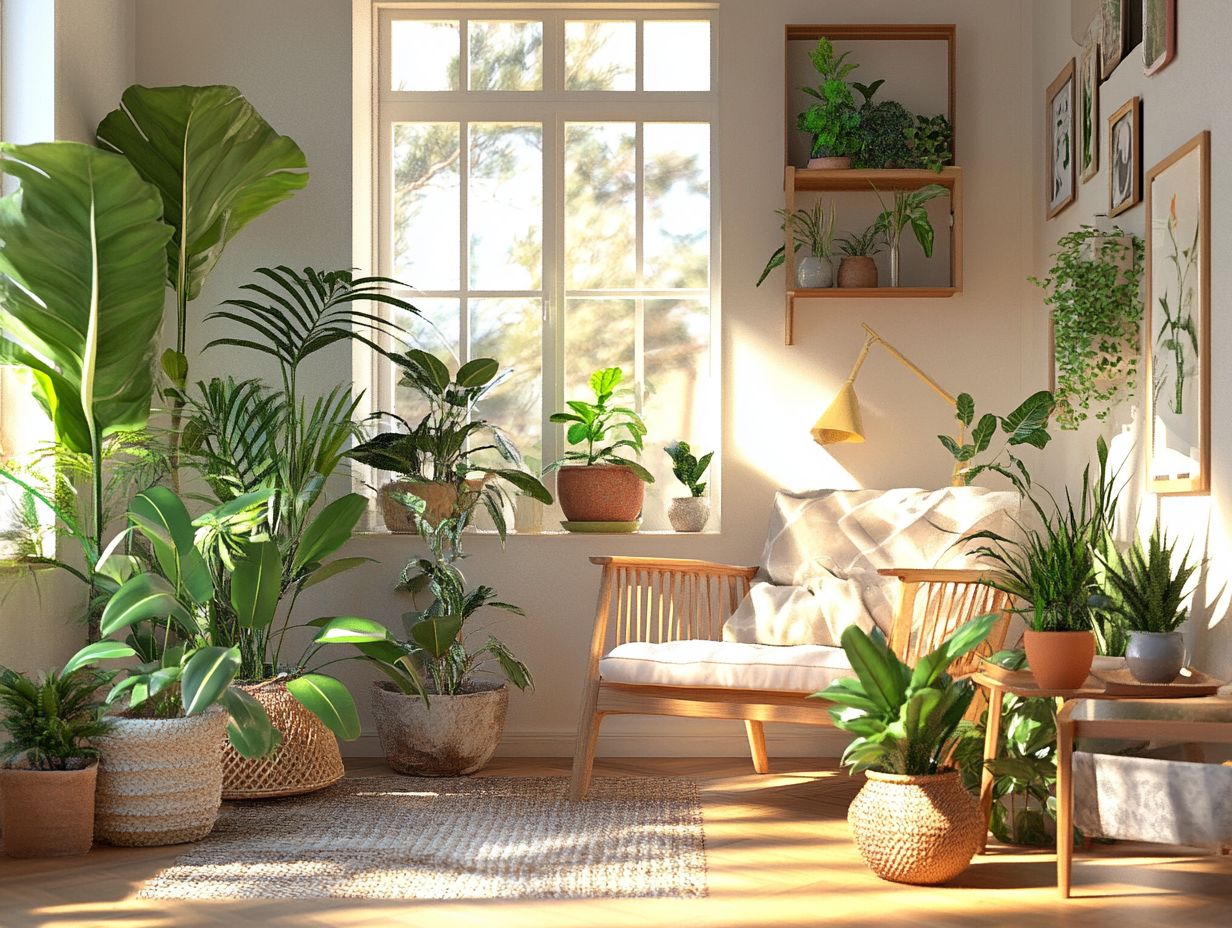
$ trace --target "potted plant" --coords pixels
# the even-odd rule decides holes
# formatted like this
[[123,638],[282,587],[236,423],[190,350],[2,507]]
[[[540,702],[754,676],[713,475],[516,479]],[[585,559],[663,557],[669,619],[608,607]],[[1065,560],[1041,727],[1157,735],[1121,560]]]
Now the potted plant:
[[970,680],[955,680],[945,671],[956,660],[983,643],[999,618],[991,613],[966,623],[912,669],[903,663],[888,646],[883,634],[875,628],[870,636],[853,624],[844,630],[840,640],[857,677],[838,680],[814,696],[836,704],[828,711],[836,727],[854,735],[841,760],[853,773],[864,771],[868,780],[849,808],[848,818],[859,852],[873,871],[882,879],[915,884],[944,883],[965,870],[981,842],[985,823],[976,803],[963,786],[958,770],[946,765],[957,740],[957,729],[976,692]]
[[1074,430],[1092,414],[1097,420],[1105,421],[1114,406],[1133,398],[1138,373],[1139,343],[1143,304],[1139,293],[1144,264],[1142,240],[1115,227],[1107,233],[1086,225],[1059,238],[1047,276],[1027,278],[1046,292],[1045,302],[1050,308],[1053,337],[1053,356],[1056,373],[1057,423],[1062,429]]
[[[525,471],[520,453],[505,432],[479,415],[479,403],[511,373],[499,373],[499,363],[493,358],[476,358],[460,366],[452,376],[447,366],[433,355],[416,348],[392,358],[402,370],[401,385],[412,389],[427,405],[427,412],[415,426],[393,413],[377,413],[374,418],[389,418],[399,423],[405,431],[379,433],[346,453],[349,458],[401,478],[382,485],[378,492],[386,527],[393,532],[415,532],[416,515],[401,501],[409,494],[425,501],[423,516],[432,525],[483,504],[503,540],[507,524],[505,509],[511,503],[505,485],[541,503],[551,504],[552,496],[537,478]],[[511,467],[485,467],[482,461],[496,454]]]
[[1157,521],[1146,546],[1137,538],[1124,554],[1112,549],[1107,555],[1099,554],[1103,592],[1099,604],[1128,630],[1126,663],[1132,675],[1142,683],[1169,683],[1175,680],[1184,663],[1185,645],[1180,628],[1189,617],[1187,585],[1200,564],[1190,563],[1188,550],[1177,561],[1175,541],[1170,543]]
[[614,404],[618,397],[631,391],[618,389],[624,374],[617,366],[594,371],[588,381],[595,398],[593,402],[577,400],[566,401],[570,411],[551,414],[550,422],[566,424],[566,442],[583,450],[567,450],[563,457],[549,465],[549,469],[558,469],[557,495],[566,518],[565,527],[572,530],[582,523],[607,523],[608,530],[634,530],[643,505],[645,484],[654,483],[654,478],[641,464],[622,453],[623,448],[636,455],[642,452],[646,428],[639,414],[628,406]]
[[916,168],[926,169],[938,173],[953,160],[952,145],[952,129],[948,119],[943,113],[930,117],[916,116],[914,124],[904,129],[904,136],[910,151],[908,166]]
[[935,184],[930,184],[915,190],[895,190],[893,207],[887,207],[879,192],[873,187],[883,208],[875,223],[877,228],[884,236],[890,252],[890,286],[899,287],[901,245],[902,235],[905,229],[910,227],[925,256],[931,258],[933,249],[934,231],[925,208],[926,203],[947,193],[946,187]]
[[381,625],[339,627],[338,621],[326,622],[316,640],[352,644],[364,659],[378,667],[389,680],[374,682],[372,709],[388,764],[397,772],[415,776],[455,776],[473,773],[487,764],[500,742],[507,712],[509,683],[523,690],[534,688],[530,671],[498,638],[488,635],[475,644],[467,624],[482,610],[491,608],[522,615],[520,608],[495,600],[495,591],[485,585],[470,589],[456,563],[462,556],[459,543],[470,512],[431,523],[424,517],[425,501],[413,500],[411,506],[430,555],[414,559],[405,567],[400,588],[417,597],[426,594],[430,599],[425,607],[405,614],[406,639],[395,638]]
[[837,277],[837,285],[841,288],[876,288],[878,284],[878,272],[874,257],[880,251],[884,244],[882,231],[874,221],[863,232],[850,233],[839,240],[839,248],[843,255],[840,261]]
[[[833,286],[833,267],[832,260],[835,217],[836,213],[832,202],[827,213],[824,202],[819,199],[810,210],[799,208],[792,214],[783,209],[775,210],[782,220],[779,228],[791,230],[793,241],[793,252],[798,253],[803,249],[807,249],[807,254],[799,260],[796,271],[797,285],[802,288],[827,288]],[[768,260],[755,285],[760,286],[772,270],[785,263],[785,245],[779,245]]]
[[860,146],[853,160],[854,167],[868,169],[881,169],[902,167],[908,164],[912,156],[908,141],[907,130],[914,126],[915,120],[911,113],[898,101],[873,102],[875,94],[884,83],[884,79],[879,79],[868,85],[852,81],[852,85],[864,99],[859,108],[859,128]]
[[3,832],[5,853],[12,857],[45,857],[87,854],[93,843],[98,748],[96,742],[110,727],[98,690],[109,682],[110,676],[90,667],[79,651],[60,672],[51,671],[34,679],[0,667],[0,728],[9,738],[0,748],[0,828]]
[[803,87],[803,91],[818,100],[798,116],[797,127],[812,137],[808,167],[812,169],[850,169],[852,156],[859,152],[861,144],[859,131],[860,117],[851,89],[844,78],[859,65],[845,62],[849,52],[836,57],[831,42],[823,36],[810,54],[810,59],[820,78],[818,87]]
[[704,529],[710,515],[709,501],[703,496],[707,485],[700,481],[712,459],[713,452],[706,453],[700,459],[695,456],[687,442],[681,440],[666,446],[665,451],[672,461],[674,477],[690,492],[686,497],[673,497],[669,506],[668,516],[673,529],[679,532],[699,532]]

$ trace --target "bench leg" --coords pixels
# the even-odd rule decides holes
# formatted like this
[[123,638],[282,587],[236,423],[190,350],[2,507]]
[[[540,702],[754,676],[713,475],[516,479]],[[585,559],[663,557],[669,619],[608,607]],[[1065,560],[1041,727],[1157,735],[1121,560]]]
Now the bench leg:
[[764,774],[769,773],[768,764],[768,757],[766,747],[763,722],[745,719],[746,732],[755,773]]
[[598,712],[592,712],[580,725],[576,743],[570,790],[571,799],[578,801],[585,799],[590,786],[599,732],[603,714]]

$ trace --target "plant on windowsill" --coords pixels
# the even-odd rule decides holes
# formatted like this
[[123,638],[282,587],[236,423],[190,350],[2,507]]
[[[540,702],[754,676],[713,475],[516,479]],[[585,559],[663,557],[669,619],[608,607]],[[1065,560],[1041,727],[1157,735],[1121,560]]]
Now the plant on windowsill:
[[884,245],[883,233],[874,221],[862,232],[851,232],[839,240],[839,249],[843,255],[840,261],[837,277],[837,285],[841,288],[876,288],[878,284],[878,271],[874,258]]
[[11,857],[44,857],[78,855],[88,853],[93,841],[98,748],[96,743],[110,728],[98,690],[110,682],[110,675],[88,666],[89,655],[77,654],[62,669],[31,678],[0,666],[0,730],[6,733],[8,742],[0,746],[0,822],[4,837],[4,852]]
[[945,883],[966,869],[981,840],[985,825],[976,803],[962,785],[958,771],[947,765],[956,742],[956,731],[976,692],[970,680],[954,680],[947,671],[951,664],[982,644],[1001,617],[990,613],[966,623],[911,669],[893,653],[879,629],[868,634],[854,624],[843,631],[840,641],[856,676],[839,680],[812,696],[836,704],[828,711],[836,728],[854,735],[841,760],[853,773],[865,771],[868,780],[849,808],[848,817],[858,849],[870,868],[882,879],[915,884]]
[[466,510],[431,524],[425,517],[426,502],[415,497],[408,503],[429,554],[412,560],[404,567],[400,589],[410,593],[414,606],[425,593],[430,598],[425,607],[404,614],[405,638],[396,637],[378,622],[340,629],[333,635],[330,622],[322,629],[317,641],[351,644],[389,679],[374,683],[372,707],[380,739],[388,764],[399,773],[416,776],[455,776],[473,773],[487,764],[501,741],[508,704],[508,683],[524,691],[533,688],[532,674],[501,640],[489,634],[475,642],[469,634],[469,624],[483,609],[499,609],[522,616],[520,608],[497,600],[495,590],[483,585],[470,589],[456,563],[462,556],[459,540],[473,510]]
[[654,482],[654,476],[627,454],[641,455],[647,430],[639,414],[629,406],[613,404],[621,397],[633,394],[630,389],[618,389],[624,374],[618,366],[593,371],[588,382],[595,401],[572,400],[565,402],[570,411],[551,414],[550,422],[567,425],[565,436],[569,445],[579,446],[584,450],[570,450],[548,467],[557,470],[557,493],[569,530],[595,530],[594,523],[602,523],[605,531],[636,532],[644,500],[645,485]]
[[902,234],[909,226],[926,258],[931,258],[933,250],[934,232],[925,207],[928,202],[947,193],[946,187],[935,184],[930,184],[915,190],[895,190],[892,208],[887,205],[874,185],[874,190],[883,209],[874,223],[879,231],[884,235],[890,253],[890,287],[900,286],[900,266]]
[[835,57],[832,42],[823,37],[810,53],[810,59],[821,80],[817,87],[803,87],[803,91],[818,100],[798,116],[797,127],[812,137],[808,167],[815,169],[850,169],[852,156],[857,155],[861,148],[860,113],[845,77],[859,66],[845,61],[850,52]]
[[1137,377],[1143,302],[1140,295],[1144,259],[1141,239],[1115,227],[1107,233],[1086,225],[1059,238],[1051,269],[1044,278],[1027,278],[1046,292],[1045,303],[1051,307],[1058,424],[1061,429],[1074,430],[1091,415],[1103,422],[1117,405],[1133,399]]
[[[799,208],[792,214],[783,209],[775,210],[782,220],[781,229],[791,229],[794,253],[799,253],[801,249],[807,249],[807,254],[799,260],[796,271],[797,285],[802,288],[827,288],[833,286],[833,240],[836,211],[833,202],[827,212],[823,201],[819,199],[810,210]],[[785,262],[785,245],[780,245],[771,256],[758,279],[758,287],[764,281],[770,272]]]
[[700,459],[695,456],[687,442],[681,440],[666,446],[664,450],[673,462],[673,475],[690,493],[684,497],[673,497],[669,505],[668,516],[673,529],[679,532],[699,532],[704,529],[710,515],[709,501],[703,496],[707,485],[700,481],[712,460],[713,452],[706,453]]
[[1188,584],[1201,562],[1190,562],[1188,550],[1177,558],[1175,541],[1170,542],[1157,521],[1145,546],[1139,537],[1123,554],[1115,549],[1097,555],[1103,568],[1100,575],[1102,590],[1098,602],[1128,633],[1126,663],[1132,675],[1142,683],[1172,683],[1184,664],[1184,640],[1180,628],[1189,617]]
[[909,159],[906,163],[909,167],[926,169],[938,173],[954,159],[951,149],[952,137],[952,129],[946,115],[939,114],[931,117],[916,115],[914,125],[905,128],[903,133],[910,152]]
[[[478,408],[483,399],[509,376],[509,370],[501,374],[495,358],[475,358],[460,366],[453,376],[442,360],[417,348],[391,358],[402,370],[401,385],[414,391],[426,403],[428,411],[415,426],[392,412],[375,413],[374,419],[388,418],[400,424],[404,431],[379,433],[348,451],[347,456],[358,462],[399,476],[378,489],[385,526],[392,532],[416,532],[417,514],[405,504],[408,496],[424,500],[426,507],[421,517],[433,526],[448,518],[458,518],[482,504],[503,541],[506,531],[505,507],[513,505],[505,485],[541,503],[550,504],[554,498],[537,478],[524,470],[524,461],[508,434],[479,415]],[[498,455],[509,467],[484,467],[483,460]]]

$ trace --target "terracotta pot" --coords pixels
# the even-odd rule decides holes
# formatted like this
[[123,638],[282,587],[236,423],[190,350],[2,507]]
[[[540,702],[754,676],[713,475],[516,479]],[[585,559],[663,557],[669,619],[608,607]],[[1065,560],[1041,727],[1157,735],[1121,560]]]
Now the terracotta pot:
[[1184,663],[1185,649],[1183,634],[1178,631],[1160,633],[1140,631],[1130,631],[1125,658],[1127,666],[1135,679],[1144,683],[1164,684],[1173,682],[1179,674]]
[[565,465],[559,469],[557,477],[557,497],[567,521],[581,522],[631,522],[639,518],[644,502],[645,485],[631,469],[622,465],[597,464],[593,465]]
[[710,515],[710,503],[705,497],[674,497],[670,503],[668,511],[669,521],[675,531],[680,532],[699,532],[704,529]]
[[840,262],[837,279],[837,286],[841,288],[876,288],[878,284],[878,270],[874,260],[871,256],[844,256]]
[[240,686],[259,702],[266,711],[273,725],[282,735],[282,742],[269,758],[251,759],[242,756],[223,737],[223,798],[228,800],[284,797],[314,792],[338,782],[345,772],[338,743],[332,731],[292,695],[283,682],[269,682]]
[[486,765],[500,743],[508,706],[508,687],[503,684],[477,684],[473,691],[457,695],[431,695],[429,705],[417,697],[403,694],[389,681],[378,681],[374,683],[372,707],[380,740],[389,766],[399,773],[415,776],[447,777],[474,773]]
[[851,165],[851,157],[819,157],[817,158],[810,158],[807,165],[808,169],[829,170],[841,170],[850,169]]
[[214,706],[199,716],[165,719],[119,718],[113,730],[98,743],[103,755],[99,767],[95,835],[100,841],[120,846],[161,846],[199,840],[214,828],[222,798],[222,775],[221,748],[228,720],[225,710]]
[[81,769],[61,771],[32,770],[24,768],[0,768],[0,827],[3,833],[4,853],[16,858],[74,856],[87,853],[92,846],[94,833],[95,789],[98,764],[92,761]]
[[1068,690],[1081,688],[1089,675],[1095,654],[1095,639],[1093,633],[1088,631],[1055,631],[1041,632],[1028,629],[1023,634],[1023,643],[1029,667],[1036,682],[1041,688],[1051,690]]
[[[444,482],[403,480],[394,480],[380,487],[378,497],[384,523],[388,532],[415,534],[417,530],[411,511],[392,496],[394,492],[410,494],[423,499],[426,504],[424,518],[433,527],[454,513],[459,494],[456,484]],[[476,492],[481,490],[487,478],[469,479],[464,482],[469,491]]]
[[934,775],[908,776],[867,771],[867,782],[849,807],[848,819],[859,852],[872,871],[883,879],[909,884],[936,884],[951,880],[966,869],[979,846],[984,832],[984,822],[976,802],[963,786],[958,771],[948,770]]

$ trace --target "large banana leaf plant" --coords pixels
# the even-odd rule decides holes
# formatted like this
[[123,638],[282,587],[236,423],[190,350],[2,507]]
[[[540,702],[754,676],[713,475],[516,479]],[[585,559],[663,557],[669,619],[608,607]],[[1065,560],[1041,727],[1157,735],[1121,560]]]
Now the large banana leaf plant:
[[974,696],[974,685],[968,680],[954,680],[946,671],[952,663],[983,643],[1000,617],[989,613],[962,625],[933,652],[921,658],[913,669],[896,657],[878,628],[867,634],[854,624],[843,631],[840,642],[857,676],[838,680],[824,690],[810,696],[836,704],[828,711],[836,727],[856,736],[845,751],[841,762],[855,772],[871,769],[887,773],[919,776],[937,773],[948,760],[956,741],[956,731]]
[[144,181],[125,159],[76,142],[54,142],[20,146],[0,143],[0,171],[20,180],[20,188],[0,201],[0,362],[27,368],[32,373],[35,397],[52,420],[56,442],[71,452],[89,456],[92,523],[81,532],[88,566],[99,557],[103,532],[103,447],[107,436],[143,428],[147,422],[153,391],[153,365],[162,319],[167,243],[173,233],[163,222],[158,190]]

